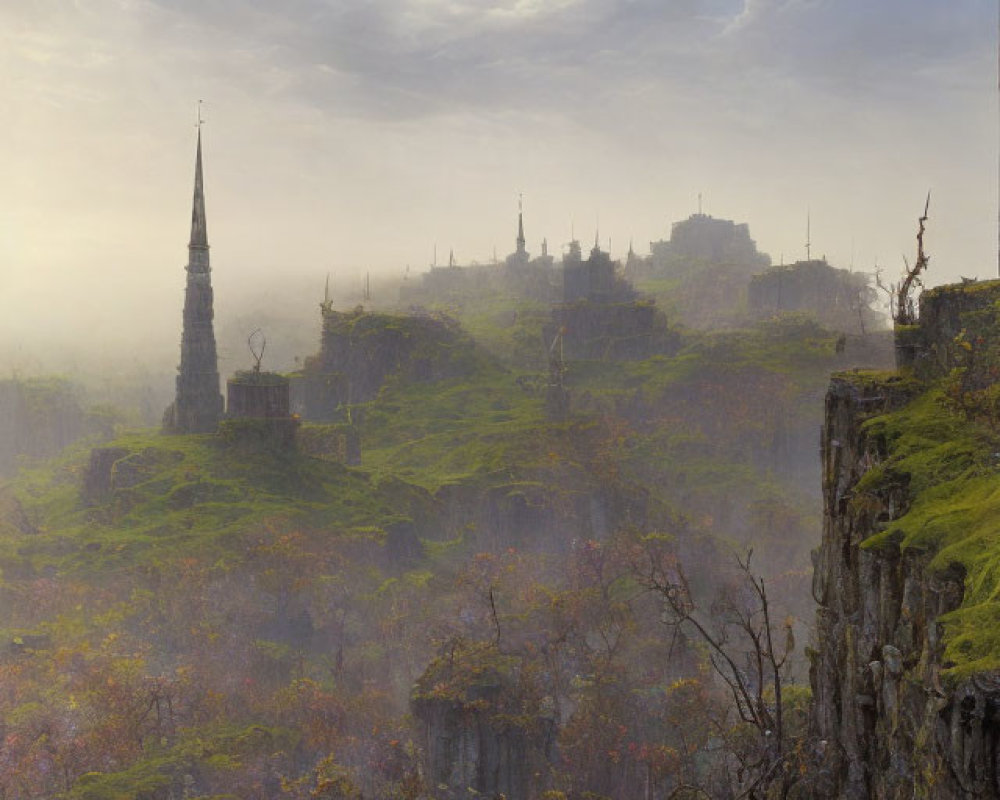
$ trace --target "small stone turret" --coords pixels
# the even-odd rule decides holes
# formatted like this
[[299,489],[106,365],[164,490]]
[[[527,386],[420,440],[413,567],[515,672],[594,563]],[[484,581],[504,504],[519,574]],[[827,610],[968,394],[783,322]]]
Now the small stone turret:
[[227,380],[227,408],[229,417],[264,419],[281,419],[290,417],[289,388],[289,379],[277,373],[258,371],[241,371]]
[[227,380],[227,415],[221,426],[221,433],[224,440],[247,449],[260,449],[289,450],[295,447],[296,434],[300,423],[298,417],[290,415],[290,382],[288,378],[277,373],[257,369],[240,371]]

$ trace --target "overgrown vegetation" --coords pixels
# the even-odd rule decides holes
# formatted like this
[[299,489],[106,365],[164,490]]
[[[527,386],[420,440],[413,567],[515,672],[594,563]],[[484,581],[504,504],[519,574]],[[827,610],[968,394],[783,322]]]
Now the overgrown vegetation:
[[[397,351],[418,354],[414,374],[381,374],[371,398],[337,410],[332,423],[302,428],[303,450],[233,448],[215,437],[130,432],[103,444],[108,458],[92,460],[90,445],[67,449],[59,459],[20,473],[0,499],[0,599],[8,611],[0,637],[2,749],[0,788],[8,797],[165,798],[173,796],[442,798],[462,795],[472,776],[433,772],[434,736],[470,737],[470,714],[492,732],[468,747],[508,747],[506,763],[532,765],[509,779],[563,798],[664,796],[682,786],[710,785],[719,734],[741,737],[695,643],[662,625],[663,603],[636,578],[634,555],[653,542],[686,560],[700,602],[726,582],[714,567],[730,543],[754,542],[789,615],[804,607],[807,552],[819,521],[814,436],[828,370],[845,364],[836,336],[803,316],[782,316],[743,331],[686,335],[678,353],[634,361],[570,361],[564,375],[572,406],[563,420],[548,418],[541,306],[503,300],[457,310],[493,352],[488,357],[457,327],[439,341],[464,369],[439,375],[419,365],[419,341]],[[344,467],[341,438],[348,433],[362,437],[362,467]],[[347,334],[375,342],[375,333],[355,330],[363,317],[346,315]],[[802,705],[792,669],[787,697]],[[411,698],[424,728],[409,720]]]
[[1000,627],[989,621],[1000,613],[1000,565],[996,519],[1000,518],[1000,488],[996,479],[1000,468],[1000,438],[995,431],[958,413],[945,391],[938,387],[923,394],[900,411],[871,419],[865,426],[868,437],[880,437],[886,444],[888,457],[866,475],[858,491],[877,492],[894,482],[903,485],[912,502],[905,514],[890,522],[884,530],[865,541],[864,547],[879,547],[891,543],[902,550],[926,554],[931,571],[964,577],[965,592],[961,608],[941,618],[945,626],[945,659],[950,677],[956,678],[1000,667]]

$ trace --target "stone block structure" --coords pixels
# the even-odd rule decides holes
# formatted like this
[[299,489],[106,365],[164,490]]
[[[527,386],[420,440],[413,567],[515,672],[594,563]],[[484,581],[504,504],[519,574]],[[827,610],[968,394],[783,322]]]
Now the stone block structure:
[[290,380],[281,374],[254,369],[238,372],[227,380],[227,418],[222,424],[223,437],[228,441],[242,445],[254,444],[280,449],[289,449],[295,447],[295,437],[299,424],[298,418],[290,415]]

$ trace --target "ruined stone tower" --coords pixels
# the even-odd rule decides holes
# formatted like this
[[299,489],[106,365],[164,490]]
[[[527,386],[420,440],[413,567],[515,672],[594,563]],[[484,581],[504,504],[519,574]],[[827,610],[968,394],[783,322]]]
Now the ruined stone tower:
[[199,126],[196,161],[191,233],[189,248],[181,346],[181,357],[177,375],[175,401],[164,414],[164,430],[174,433],[211,433],[216,431],[223,409],[223,400],[220,389],[213,321],[214,315],[203,186],[200,126]]

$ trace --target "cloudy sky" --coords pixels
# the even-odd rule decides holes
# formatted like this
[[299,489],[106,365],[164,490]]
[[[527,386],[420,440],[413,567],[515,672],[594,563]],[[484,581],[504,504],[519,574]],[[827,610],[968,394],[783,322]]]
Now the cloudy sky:
[[194,155],[196,101],[203,98],[206,195],[217,302],[267,289],[277,275],[320,292],[327,270],[341,287],[359,286],[364,270],[394,274],[427,268],[433,256],[484,261],[513,249],[518,193],[523,193],[529,250],[536,253],[544,235],[556,253],[573,231],[587,241],[599,223],[602,242],[620,256],[633,238],[640,253],[695,209],[701,192],[706,213],[748,223],[760,249],[788,262],[804,256],[806,214],[811,214],[813,251],[840,266],[868,269],[878,260],[892,277],[914,248],[915,221],[928,188],[933,192],[928,240],[932,283],[995,274],[997,257],[997,7],[991,0],[335,0],[0,0],[0,334],[21,347],[40,318],[53,341],[129,339],[131,346],[176,341],[181,308]]

